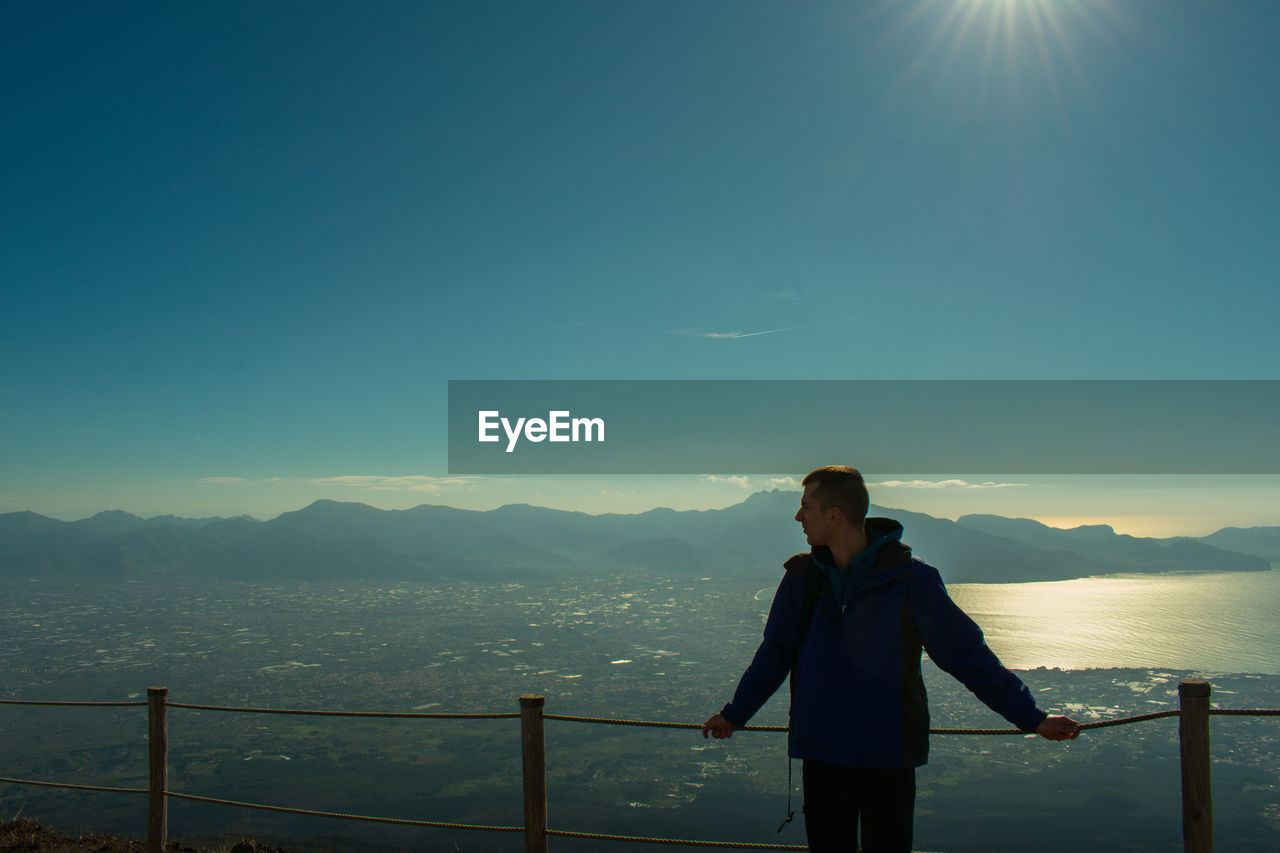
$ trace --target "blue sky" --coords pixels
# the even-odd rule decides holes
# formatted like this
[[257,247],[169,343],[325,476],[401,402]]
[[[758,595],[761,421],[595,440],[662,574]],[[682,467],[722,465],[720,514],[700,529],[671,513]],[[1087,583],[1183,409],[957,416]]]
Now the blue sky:
[[[448,379],[1275,378],[1280,116],[1270,105],[1280,9],[1265,0],[1209,4],[1180,0],[909,0],[859,3],[583,2],[109,3],[24,4],[9,11],[0,51],[5,81],[0,259],[5,347],[0,374],[0,508],[75,517],[103,509],[269,517],[323,496],[394,508],[432,501],[479,508],[523,501],[594,511],[721,506],[800,471],[735,483],[713,478],[448,478],[444,453]],[[1061,478],[978,489],[959,472],[937,472],[966,486],[885,486],[879,501],[953,515],[972,509],[1068,520],[1131,517],[1134,532],[1280,522],[1277,478]]]

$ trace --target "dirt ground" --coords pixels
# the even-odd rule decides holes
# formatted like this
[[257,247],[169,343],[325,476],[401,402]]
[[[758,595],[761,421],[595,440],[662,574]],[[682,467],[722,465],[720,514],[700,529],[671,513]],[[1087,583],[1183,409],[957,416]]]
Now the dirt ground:
[[[27,818],[20,818],[0,824],[0,851],[39,851],[43,853],[146,853],[145,842],[109,835],[91,835],[72,838],[60,835],[43,827],[35,821]],[[286,853],[279,848],[262,846],[252,841],[243,841],[219,848],[217,853]],[[174,853],[203,853],[196,849],[171,840],[164,849]],[[210,849],[204,853],[215,853]]]
[[[144,842],[105,835],[93,835],[74,838],[59,835],[30,819],[20,818],[0,824],[0,851],[51,851],[55,853],[146,853]],[[182,848],[170,844],[169,850],[196,853],[193,848]]]

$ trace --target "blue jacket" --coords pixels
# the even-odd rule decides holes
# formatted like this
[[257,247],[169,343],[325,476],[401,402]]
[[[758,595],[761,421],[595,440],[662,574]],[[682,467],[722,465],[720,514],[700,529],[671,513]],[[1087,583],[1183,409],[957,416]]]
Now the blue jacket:
[[[978,698],[1022,731],[1034,731],[1045,717],[1022,682],[1002,664],[985,643],[981,629],[949,598],[937,569],[911,557],[910,549],[898,542],[902,526],[888,519],[868,518],[867,531],[876,552],[873,566],[859,573],[844,590],[845,604],[837,603],[824,568],[831,571],[832,553],[825,546],[790,558],[771,608],[762,642],[722,716],[735,726],[745,725],[794,669],[789,749],[792,757],[851,767],[900,768],[920,766],[927,762],[929,713],[920,667],[922,648],[938,666],[962,682]],[[807,583],[821,584],[807,633],[801,638],[801,609]]]

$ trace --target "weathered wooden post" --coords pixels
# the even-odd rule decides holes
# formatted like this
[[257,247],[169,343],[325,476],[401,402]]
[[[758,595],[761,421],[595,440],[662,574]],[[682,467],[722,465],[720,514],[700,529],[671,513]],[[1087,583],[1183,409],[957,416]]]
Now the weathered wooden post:
[[1180,709],[1180,740],[1184,850],[1188,853],[1211,853],[1213,847],[1211,771],[1209,713],[1210,682],[1200,679],[1187,679],[1179,683]]
[[544,853],[548,850],[547,831],[546,771],[543,708],[545,701],[544,695],[526,695],[520,696],[525,828],[525,853]]
[[149,687],[148,691],[149,781],[149,810],[147,840],[148,853],[162,853],[167,840],[167,734],[166,714],[167,687]]

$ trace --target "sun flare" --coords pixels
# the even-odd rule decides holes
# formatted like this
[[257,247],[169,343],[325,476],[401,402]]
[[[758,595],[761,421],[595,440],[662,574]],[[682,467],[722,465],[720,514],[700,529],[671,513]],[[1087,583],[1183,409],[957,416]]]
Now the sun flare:
[[899,70],[892,83],[893,94],[902,95],[922,83],[962,77],[971,81],[965,119],[981,120],[986,113],[995,83],[1042,75],[1062,121],[1067,123],[1067,83],[1087,86],[1088,67],[1080,52],[1096,41],[1114,43],[1118,38],[1131,36],[1137,31],[1115,0],[918,0],[906,3],[891,3],[880,7],[880,13],[894,20],[882,48],[886,56],[897,56]]

